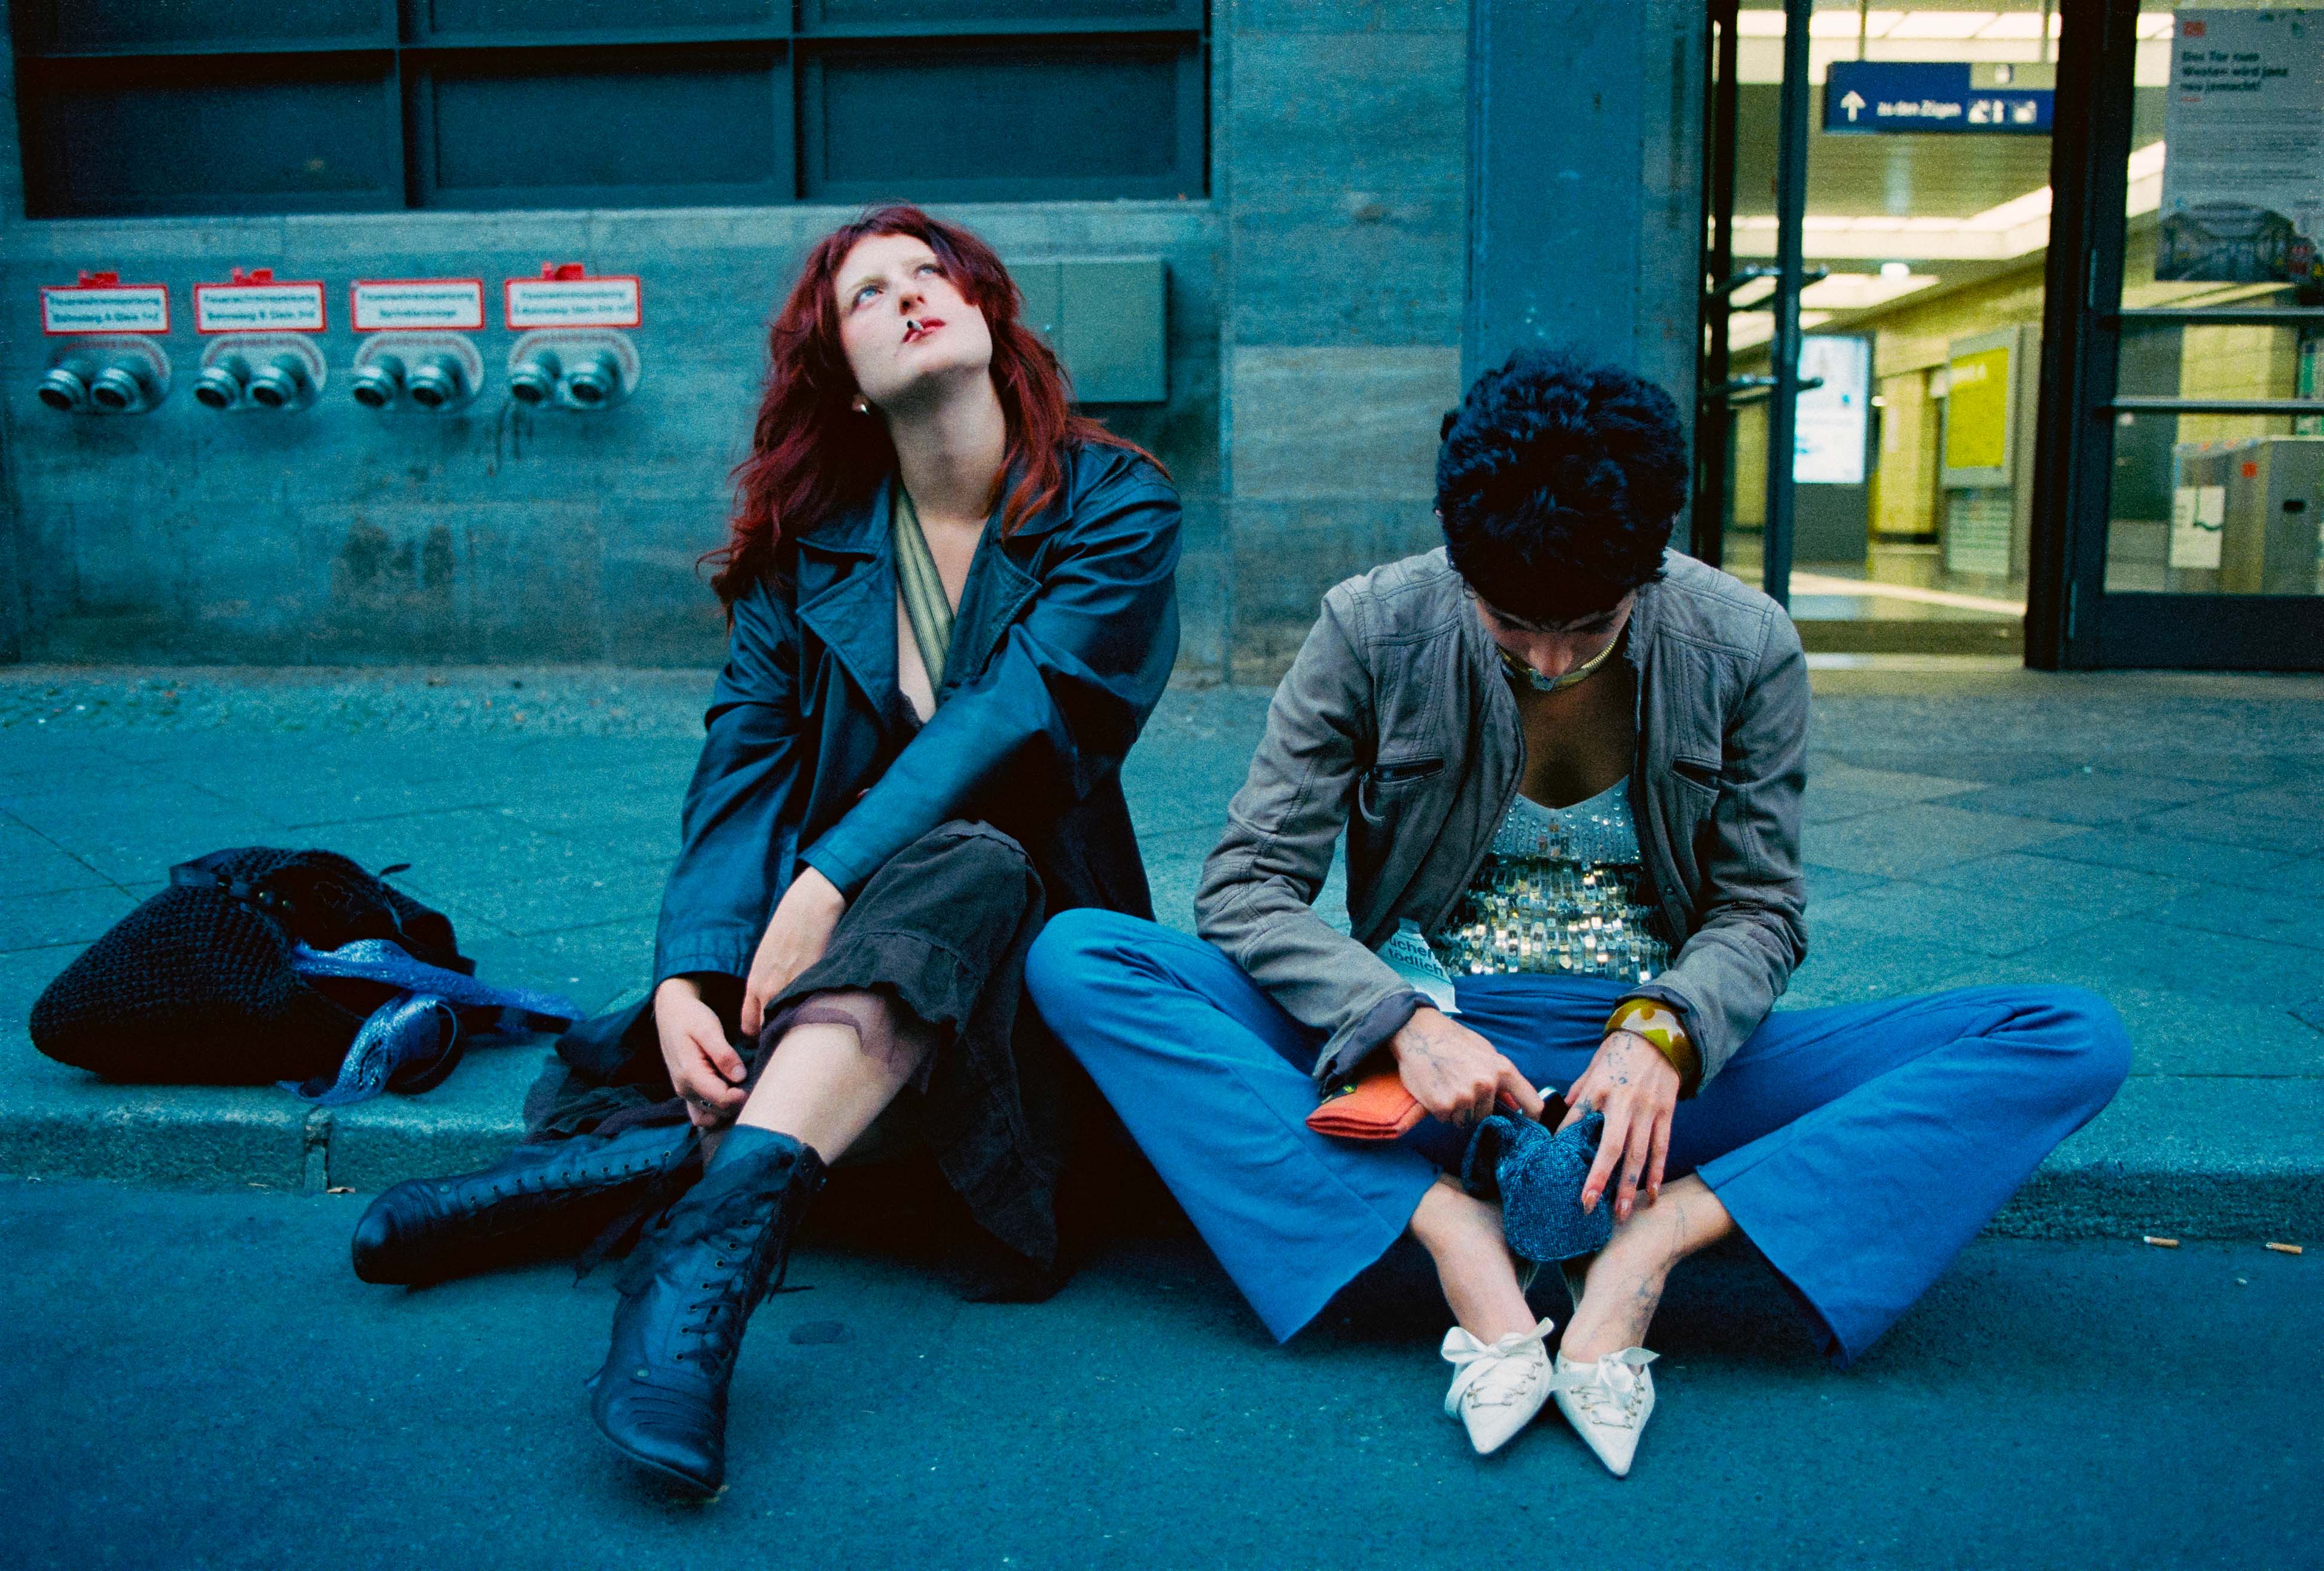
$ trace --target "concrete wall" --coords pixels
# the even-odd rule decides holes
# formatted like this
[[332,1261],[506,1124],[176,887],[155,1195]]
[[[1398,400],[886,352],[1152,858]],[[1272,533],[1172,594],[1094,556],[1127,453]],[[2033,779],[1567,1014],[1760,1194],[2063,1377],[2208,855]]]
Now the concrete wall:
[[1513,348],[1531,343],[1568,344],[1633,369],[1673,393],[1691,430],[1698,366],[1698,261],[1703,234],[1702,121],[1708,24],[1708,0],[1507,0],[1477,5],[1471,22],[1469,82],[1471,267],[1466,293],[1465,363],[1470,375],[1502,364]]
[[[744,453],[763,363],[763,326],[808,246],[844,214],[834,208],[783,208],[595,213],[442,214],[14,224],[0,254],[0,386],[25,659],[268,662],[572,661],[658,664],[715,661],[723,641],[718,614],[693,563],[723,538],[730,467]],[[354,276],[531,275],[548,260],[644,276],[643,383],[632,399],[601,415],[527,411],[507,399],[501,366],[513,337],[495,325],[477,336],[490,372],[484,395],[457,416],[369,412],[346,396],[344,376],[357,339],[346,324],[345,285]],[[1217,219],[1199,203],[954,209],[1009,256],[1162,254],[1170,273],[1170,402],[1100,411],[1170,464],[1189,505],[1188,654],[1217,662]],[[225,278],[235,264],[329,282],[331,329],[322,339],[333,378],[314,409],[285,416],[217,414],[186,392],[201,347],[186,320],[194,281]],[[47,348],[37,329],[38,285],[71,281],[78,268],[109,267],[172,291],[175,391],[150,415],[106,419],[59,415],[32,396]]]
[[1433,474],[1439,420],[1459,398],[1464,234],[1467,7],[1461,0],[1233,0],[1218,16],[1220,46],[1230,57],[1231,88],[1214,112],[1221,142],[1217,191],[1226,212],[1230,282],[1224,346],[1237,670],[1247,679],[1270,679],[1305,633],[1324,589],[1358,568],[1435,544]]
[[[820,207],[25,222],[13,96],[0,112],[0,659],[265,662],[567,661],[692,665],[718,660],[724,628],[695,559],[723,539],[731,467],[745,451],[762,370],[764,328],[809,245],[855,209]],[[346,397],[345,376],[358,338],[347,328],[346,284],[355,276],[534,276],[549,260],[643,275],[647,320],[632,334],[646,364],[637,396],[603,415],[529,412],[505,397],[504,359],[514,337],[495,324],[476,337],[489,372],[484,393],[460,416],[374,415]],[[1219,203],[1198,200],[939,207],[983,235],[1009,259],[1161,255],[1168,265],[1168,402],[1091,410],[1170,467],[1186,506],[1183,667],[1216,672],[1228,638],[1220,374],[1224,238]],[[333,380],[313,410],[281,418],[214,414],[188,396],[202,344],[190,329],[190,285],[236,265],[327,281],[331,330],[322,337]],[[49,347],[38,330],[37,287],[104,267],[171,289],[175,390],[151,415],[105,419],[57,415],[32,395]],[[0,0],[0,91],[14,85]],[[1225,78],[1224,49],[1214,58],[1214,95]]]

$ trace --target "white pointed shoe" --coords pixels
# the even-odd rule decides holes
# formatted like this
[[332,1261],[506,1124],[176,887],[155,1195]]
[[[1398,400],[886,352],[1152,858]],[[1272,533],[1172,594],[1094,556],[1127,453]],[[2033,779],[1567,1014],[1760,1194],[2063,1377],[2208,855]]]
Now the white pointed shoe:
[[1601,1356],[1593,1363],[1574,1363],[1560,1353],[1555,1359],[1552,1383],[1556,1404],[1571,1425],[1616,1477],[1627,1476],[1644,1426],[1655,1406],[1654,1386],[1646,1366],[1659,1355],[1636,1346]]
[[1553,1321],[1545,1317],[1529,1331],[1512,1333],[1487,1345],[1457,1326],[1447,1332],[1440,1352],[1457,1370],[1444,1403],[1445,1415],[1462,1419],[1476,1453],[1486,1455],[1498,1449],[1534,1418],[1550,1394],[1551,1358],[1545,1341],[1554,1328]]

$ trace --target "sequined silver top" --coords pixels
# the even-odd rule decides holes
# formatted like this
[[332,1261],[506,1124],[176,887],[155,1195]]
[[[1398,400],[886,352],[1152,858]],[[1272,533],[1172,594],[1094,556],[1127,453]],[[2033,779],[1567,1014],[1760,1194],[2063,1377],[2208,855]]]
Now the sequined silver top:
[[1670,955],[1658,915],[1644,900],[1646,891],[1626,779],[1593,797],[1563,809],[1551,809],[1521,795],[1516,797],[1471,883],[1443,929],[1428,937],[1428,948],[1452,976],[1493,973],[1541,973],[1646,981],[1666,967]]

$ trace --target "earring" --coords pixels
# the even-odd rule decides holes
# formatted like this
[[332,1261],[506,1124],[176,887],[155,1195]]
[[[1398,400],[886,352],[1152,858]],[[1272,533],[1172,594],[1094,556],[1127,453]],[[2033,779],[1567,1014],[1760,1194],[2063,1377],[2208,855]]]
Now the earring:
[[866,414],[872,411],[868,401],[860,393],[854,397],[852,405],[853,411],[860,415]]

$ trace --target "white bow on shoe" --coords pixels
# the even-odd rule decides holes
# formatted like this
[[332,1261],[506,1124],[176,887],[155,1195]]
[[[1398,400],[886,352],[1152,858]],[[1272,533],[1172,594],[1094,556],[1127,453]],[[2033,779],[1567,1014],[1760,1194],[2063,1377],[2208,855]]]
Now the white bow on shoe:
[[1487,1455],[1499,1448],[1535,1417],[1550,1392],[1551,1359],[1545,1342],[1554,1327],[1553,1321],[1545,1317],[1529,1331],[1511,1333],[1488,1345],[1457,1326],[1447,1332],[1440,1352],[1457,1370],[1444,1403],[1445,1415],[1462,1419],[1477,1454]]
[[1561,1352],[1555,1358],[1553,1385],[1557,1406],[1586,1443],[1616,1477],[1628,1475],[1641,1431],[1655,1405],[1654,1387],[1646,1366],[1659,1355],[1635,1345],[1585,1363],[1569,1360]]

